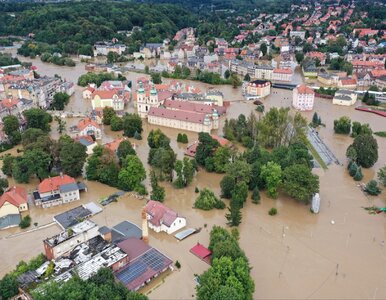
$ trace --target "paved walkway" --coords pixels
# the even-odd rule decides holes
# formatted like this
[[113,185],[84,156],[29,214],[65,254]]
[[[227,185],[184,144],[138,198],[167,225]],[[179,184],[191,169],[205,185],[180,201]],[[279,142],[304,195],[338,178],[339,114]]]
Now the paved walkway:
[[321,139],[318,134],[314,129],[310,128],[309,129],[307,133],[307,137],[310,142],[327,166],[333,163],[340,165],[340,163],[333,153]]

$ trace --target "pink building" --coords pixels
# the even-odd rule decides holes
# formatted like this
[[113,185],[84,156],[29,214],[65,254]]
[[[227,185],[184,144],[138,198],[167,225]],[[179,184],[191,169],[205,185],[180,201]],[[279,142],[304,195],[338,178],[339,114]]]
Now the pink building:
[[314,96],[315,94],[313,90],[305,85],[298,85],[293,91],[293,103],[292,103],[294,108],[303,111],[308,111],[313,109],[314,101]]

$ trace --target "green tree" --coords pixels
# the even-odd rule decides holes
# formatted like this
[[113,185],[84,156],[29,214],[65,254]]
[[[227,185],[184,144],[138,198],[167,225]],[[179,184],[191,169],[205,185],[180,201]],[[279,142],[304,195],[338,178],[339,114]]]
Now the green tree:
[[261,51],[263,56],[266,56],[268,49],[267,45],[265,44],[267,43],[262,43],[260,46],[260,51]]
[[260,195],[258,187],[255,187],[253,190],[251,198],[253,203],[257,204],[260,203]]
[[247,73],[244,77],[243,81],[249,82],[250,80],[251,82],[251,78],[249,74]]
[[186,157],[185,156],[183,160],[177,160],[175,163],[175,167],[174,167],[177,174],[177,178],[175,182],[176,187],[180,188],[188,186],[192,181],[195,173],[195,169],[193,163],[194,162]]
[[19,121],[17,117],[12,115],[7,116],[3,117],[3,131],[7,136],[9,140],[9,142],[13,145],[20,143],[21,139],[21,135],[19,130],[20,126]]
[[212,191],[206,188],[205,188],[200,191],[200,192],[199,196],[197,198],[194,203],[194,207],[199,209],[206,210],[210,210],[214,208],[221,209],[225,208],[225,204],[219,199],[218,199]]
[[142,120],[138,114],[126,114],[123,118],[123,127],[124,135],[130,137],[134,137],[135,133],[141,134],[143,130],[142,125]]
[[155,84],[160,84],[162,83],[162,79],[161,74],[157,72],[153,72],[152,74],[151,72],[151,81]]
[[77,177],[81,175],[83,167],[86,161],[87,155],[87,147],[78,142],[74,141],[71,139],[64,143],[61,147],[59,156],[60,160],[61,167],[64,173],[72,177]]
[[261,168],[261,176],[264,181],[266,184],[268,190],[267,193],[269,197],[273,198],[277,198],[278,194],[277,189],[281,183],[282,181],[282,171],[280,166],[276,163],[272,162],[269,162]]
[[238,159],[233,162],[227,165],[225,168],[227,175],[228,175],[233,178],[236,183],[240,182],[244,182],[248,184],[251,178],[251,167],[246,161],[239,159]]
[[357,160],[357,153],[354,147],[352,146],[354,145],[350,145],[347,149],[346,152],[346,156],[350,162],[353,162]]
[[234,178],[228,175],[227,175],[223,177],[220,183],[221,191],[221,197],[224,198],[230,199],[232,195],[232,193],[234,189],[236,184]]
[[241,222],[242,217],[241,212],[240,205],[237,200],[235,200],[231,199],[230,206],[228,209],[229,213],[227,215],[226,213],[227,224],[230,226],[238,226]]
[[246,201],[248,194],[248,188],[247,184],[243,181],[239,182],[238,182],[232,192],[231,201],[232,202],[237,202],[239,208],[242,208],[244,204]]
[[147,139],[149,147],[152,148],[170,148],[170,139],[158,128],[154,130],[151,130],[149,134]]
[[152,170],[150,173],[151,184],[152,190],[150,197],[151,200],[160,201],[158,202],[163,202],[165,197],[165,189],[158,184],[158,179],[154,171]]
[[7,176],[12,176],[13,162],[14,164],[15,157],[10,155],[11,154],[6,154],[3,158],[2,172]]
[[136,190],[141,183],[146,177],[146,173],[142,163],[140,159],[135,155],[128,155],[123,162],[123,166],[118,175],[118,184],[123,190],[130,191]]
[[0,178],[0,195],[2,195],[9,186],[8,180],[5,178]]
[[357,164],[353,161],[354,162],[350,163],[349,169],[349,173],[352,178],[357,172],[358,170],[358,168]]
[[378,158],[378,147],[377,140],[371,135],[366,135],[368,134],[364,135],[360,135],[355,138],[353,143],[352,146],[355,150],[357,154],[357,158],[356,160],[357,164],[365,168],[369,168],[371,167],[377,162]]
[[227,147],[218,147],[213,156],[214,171],[217,173],[225,173],[227,164],[229,164],[231,159],[232,153],[231,149]]
[[43,110],[38,108],[32,108],[30,109],[23,112],[23,113],[26,119],[27,127],[27,129],[32,128],[40,129],[44,132],[49,132],[50,130],[50,126],[49,124],[52,120],[52,116]]
[[309,168],[304,165],[297,164],[288,167],[284,170],[283,175],[283,188],[286,193],[297,200],[301,201],[308,204],[310,200],[314,194],[319,192],[319,177],[313,174]]
[[224,73],[224,77],[225,79],[229,79],[229,78],[231,74],[229,70],[226,70]]
[[55,116],[55,121],[56,121],[58,125],[57,126],[57,130],[59,134],[62,134],[65,130],[66,132],[66,123],[61,117],[57,116]]
[[111,107],[106,106],[106,107],[103,108],[103,124],[106,125],[110,125],[113,117],[117,115],[116,114],[115,110]]
[[373,195],[375,196],[380,194],[381,193],[381,189],[378,186],[378,184],[376,180],[371,180],[366,184],[365,189],[365,190],[368,194]]
[[377,175],[380,182],[386,187],[386,164],[385,166],[378,170],[378,171]]
[[51,103],[51,108],[55,110],[64,110],[65,107],[68,103],[70,99],[70,97],[67,93],[61,92],[59,92],[54,95],[52,105]]
[[231,73],[231,76],[229,80],[231,84],[233,87],[234,88],[238,88],[236,87],[241,86],[242,82],[240,79],[237,74],[233,73],[232,75]]
[[214,139],[207,133],[201,132],[198,136],[198,140],[199,142],[196,151],[195,158],[198,164],[205,167],[205,163],[207,159],[212,157],[216,150],[220,145],[218,141]]
[[354,180],[357,181],[361,181],[363,179],[363,175],[360,167],[358,167],[357,171],[353,177]]
[[122,118],[121,118],[117,116],[113,116],[111,119],[111,130],[114,131],[121,131],[123,128],[123,122]]
[[134,150],[130,141],[128,140],[123,140],[119,145],[117,149],[117,156],[121,164],[128,155],[136,155],[136,151]]
[[23,132],[21,138],[22,144],[25,148],[26,147],[31,144],[34,144],[40,137],[48,135],[42,130],[37,128],[29,128]]
[[295,54],[295,58],[298,64],[301,64],[303,62],[304,58],[304,53],[302,52],[296,52]]
[[176,159],[176,155],[173,150],[174,149],[169,148],[165,148],[161,147],[156,149],[151,149],[149,155],[149,164],[158,170],[162,180],[165,176],[169,181],[173,181],[173,172]]
[[344,116],[337,120],[334,120],[334,132],[338,134],[346,134],[346,135],[350,134],[351,128],[351,122],[350,118]]
[[19,285],[15,277],[11,275],[7,274],[0,280],[0,297],[3,299],[9,299],[17,295],[19,292],[18,287],[19,289]]

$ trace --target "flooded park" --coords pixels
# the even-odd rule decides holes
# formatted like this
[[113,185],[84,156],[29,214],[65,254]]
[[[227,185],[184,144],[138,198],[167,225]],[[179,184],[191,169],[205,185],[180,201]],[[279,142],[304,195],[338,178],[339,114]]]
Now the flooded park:
[[[314,108],[326,126],[318,129],[320,137],[343,165],[331,164],[327,170],[313,169],[320,177],[321,208],[319,214],[311,214],[310,207],[281,195],[275,201],[262,194],[261,204],[255,205],[249,199],[242,210],[242,223],[239,227],[241,247],[246,253],[252,267],[251,274],[256,286],[254,295],[255,299],[335,299],[339,298],[350,299],[386,299],[386,251],[384,244],[386,237],[385,214],[371,215],[362,208],[370,205],[385,206],[385,193],[377,197],[366,196],[347,173],[345,153],[347,148],[353,141],[352,137],[333,134],[333,120],[343,116],[349,116],[351,120],[369,124],[373,131],[386,130],[386,118],[356,110],[352,107],[333,106],[331,100],[316,98]],[[199,170],[191,185],[183,189],[176,189],[169,183],[162,183],[166,190],[165,204],[187,218],[188,227],[203,228],[200,232],[180,242],[165,233],[150,232],[149,243],[174,260],[180,262],[182,267],[155,281],[146,290],[150,299],[195,299],[195,275],[204,272],[209,266],[188,251],[198,242],[208,246],[210,230],[214,224],[226,227],[225,210],[203,211],[192,208],[196,197],[195,188],[209,188],[219,195],[221,175]],[[59,232],[61,228],[54,224],[38,230],[13,236],[21,230],[16,228],[0,231],[0,251],[2,255],[0,266],[0,276],[13,269],[20,260],[28,260],[44,251],[42,240]],[[147,202],[128,193],[106,207],[102,212],[92,218],[98,225],[113,226],[125,219],[141,225],[141,209]],[[89,192],[82,193],[80,201],[61,206],[46,209],[31,207],[29,213],[32,219],[39,226],[52,223],[54,215],[90,201],[96,202],[118,190],[99,183],[85,180]],[[76,82],[79,76],[85,73],[84,63],[79,63],[72,68],[43,63],[38,59],[19,57],[23,61],[31,61],[39,74],[52,76],[57,74],[64,79]],[[224,93],[225,99],[232,102],[227,113],[227,118],[236,118],[241,113],[248,115],[252,112],[257,114],[252,103],[242,100],[241,88],[235,89],[230,86],[215,86]],[[290,107],[292,99],[292,91],[273,89],[271,95],[264,100],[265,110],[274,107]],[[376,137],[379,148],[379,161],[370,169],[364,169],[363,183],[375,178],[377,170],[386,164],[386,138]],[[85,113],[91,112],[91,104],[81,98],[82,87],[77,87],[66,110]],[[147,157],[149,150],[146,139],[148,133],[155,127],[145,123],[142,141],[131,140],[136,146],[137,152],[148,171]],[[180,130],[160,128],[171,140],[171,145],[180,160],[183,156],[185,147],[175,141]],[[103,143],[121,136],[123,132],[111,132],[109,128],[104,128]],[[135,83],[143,74],[130,72],[124,75]],[[211,86],[203,83],[188,81],[205,92]],[[35,190],[38,183],[37,178],[25,186],[29,192]],[[268,210],[272,207],[278,208],[278,216],[268,216]],[[197,134],[188,132],[189,143],[197,139]],[[66,119],[67,127],[76,123],[78,119]],[[313,112],[304,112],[304,116],[311,121]],[[57,138],[56,127],[53,123],[52,134]],[[134,111],[133,103],[129,103],[128,111]],[[16,148],[8,151],[16,155]],[[10,178],[10,185],[15,183]]]

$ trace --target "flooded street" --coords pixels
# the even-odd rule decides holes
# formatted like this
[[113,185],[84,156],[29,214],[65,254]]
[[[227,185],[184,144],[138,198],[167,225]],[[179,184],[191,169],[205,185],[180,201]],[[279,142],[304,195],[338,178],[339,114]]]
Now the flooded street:
[[[361,207],[374,205],[385,206],[385,191],[378,197],[366,197],[348,174],[345,166],[332,165],[325,171],[318,169],[314,171],[320,176],[321,209],[319,215],[310,214],[309,207],[281,195],[277,200],[268,199],[263,193],[260,205],[252,204],[249,198],[242,212],[243,219],[240,228],[240,244],[246,253],[252,267],[251,273],[256,285],[254,299],[338,299],[366,298],[377,299],[386,299],[386,251],[382,241],[386,240],[385,214],[370,215]],[[200,189],[207,187],[219,195],[221,175],[200,171],[188,188],[178,190],[168,183],[161,183],[166,189],[165,204],[187,218],[187,227],[202,227],[201,232],[180,242],[165,233],[155,233],[150,230],[150,244],[181,264],[182,269],[173,272],[163,280],[158,280],[148,288],[150,299],[195,299],[194,274],[200,274],[209,267],[188,251],[198,242],[207,246],[209,242],[209,233],[213,225],[226,226],[225,210],[202,211],[191,208],[197,195],[194,191],[196,186]],[[369,124],[373,131],[386,130],[386,118],[363,112],[357,111],[352,107],[333,106],[330,100],[316,98],[314,109],[321,117],[326,126],[319,129],[320,136],[341,162],[346,165],[345,152],[354,139],[348,136],[334,135],[333,130],[333,120],[345,115],[349,116],[351,120]],[[43,251],[43,239],[61,231],[56,224],[46,228],[12,238],[6,237],[21,230],[17,228],[0,231],[0,276],[11,270],[21,260],[28,260]],[[112,203],[92,219],[101,226],[113,226],[125,219],[141,225],[140,212],[146,201],[125,194],[117,203]],[[85,181],[89,192],[81,194],[81,200],[67,205],[46,209],[32,207],[29,213],[38,226],[50,223],[54,215],[84,203],[95,202],[117,190],[92,181]],[[42,75],[58,75],[76,83],[78,77],[85,72],[83,63],[78,63],[75,68],[60,67],[21,57],[22,61],[32,61]],[[255,106],[242,100],[241,89],[234,89],[230,86],[215,86],[224,93],[225,99],[233,102],[228,111],[228,118],[235,118],[241,113],[249,115]],[[274,89],[271,94],[264,102],[266,112],[272,107],[287,107],[291,105],[292,91]],[[373,168],[364,171],[363,183],[374,178],[378,169],[386,164],[386,138],[376,137],[379,145],[379,160]],[[137,153],[148,171],[147,159],[149,148],[146,140],[148,133],[154,126],[144,123],[143,141],[131,140],[136,146]],[[75,95],[71,99],[68,110],[86,112],[91,110],[91,104],[82,100],[81,93],[82,88],[77,87]],[[162,131],[171,139],[171,145],[181,160],[186,146],[175,142],[179,130],[161,127]],[[121,136],[123,132],[112,132],[106,126],[102,142],[107,142]],[[190,81],[188,82],[204,91],[211,85]],[[268,210],[272,207],[278,208],[278,216],[268,216]],[[127,78],[134,81],[144,74],[128,73]],[[36,188],[38,181],[34,180],[25,187],[30,191]],[[197,134],[188,132],[189,144],[197,139]],[[78,119],[66,119],[67,127],[76,123]],[[311,121],[313,112],[301,113]],[[52,127],[53,136],[58,137],[55,123]],[[128,110],[133,111],[132,102]],[[150,290],[159,284],[158,288]]]

